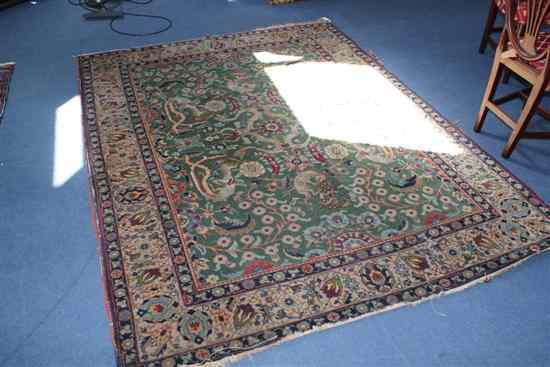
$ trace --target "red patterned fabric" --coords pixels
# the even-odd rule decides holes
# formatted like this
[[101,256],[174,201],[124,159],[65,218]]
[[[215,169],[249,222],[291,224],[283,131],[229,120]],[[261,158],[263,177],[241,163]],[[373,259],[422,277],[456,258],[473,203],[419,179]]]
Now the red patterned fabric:
[[[550,46],[550,32],[540,32],[537,37],[536,46],[537,52],[541,52],[549,48]],[[544,69],[545,65],[545,58],[535,61],[527,62],[530,66],[534,67],[536,70],[540,70]]]
[[[550,32],[540,32],[537,37],[535,46],[538,52],[540,53],[549,48],[550,48]],[[545,58],[535,61],[528,61],[522,60],[522,61],[535,69],[539,71],[545,68]],[[509,41],[508,46],[513,47]]]
[[[527,18],[527,2],[525,1],[520,1],[516,13],[515,20],[520,23],[525,23]],[[506,13],[506,1],[504,0],[495,0],[498,7],[502,13]],[[550,14],[546,17],[545,21],[546,23],[550,23]]]

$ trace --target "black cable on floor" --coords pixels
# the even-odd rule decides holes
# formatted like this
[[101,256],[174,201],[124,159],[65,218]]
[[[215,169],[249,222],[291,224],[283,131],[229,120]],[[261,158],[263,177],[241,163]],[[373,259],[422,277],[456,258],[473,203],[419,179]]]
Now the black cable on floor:
[[145,5],[150,3],[154,0],[136,1],[138,0],[126,0],[126,1],[134,4]]
[[[111,19],[110,24],[110,29],[115,33],[123,35],[136,37],[156,35],[164,32],[168,30],[172,27],[173,23],[169,18],[162,16],[127,12],[120,10],[118,11],[125,16],[129,16],[154,19],[159,19],[167,24],[160,29],[156,31],[143,33],[137,33],[127,32],[116,28],[114,25],[118,18]],[[102,4],[100,9],[105,10],[113,10],[121,6],[122,2],[126,2],[139,5],[146,5],[152,3],[153,0],[145,0],[141,1],[137,0],[123,0],[114,6],[109,7],[104,4]],[[76,2],[73,0],[67,0],[69,4],[80,7],[87,10],[94,11],[95,9],[91,8],[86,5],[84,0],[79,0]]]
[[144,18],[159,19],[167,23],[166,26],[157,31],[144,33],[131,33],[119,30],[114,27],[114,23],[120,18],[115,18],[111,20],[110,25],[110,29],[114,32],[122,35],[138,37],[143,36],[149,36],[158,34],[162,33],[166,31],[172,27],[172,21],[169,19],[163,16],[132,13],[121,11],[125,16],[144,17]]

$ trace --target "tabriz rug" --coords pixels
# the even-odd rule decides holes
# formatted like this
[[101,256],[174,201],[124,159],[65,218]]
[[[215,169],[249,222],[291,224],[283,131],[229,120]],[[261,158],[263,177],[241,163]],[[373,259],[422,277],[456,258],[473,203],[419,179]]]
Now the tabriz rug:
[[[374,56],[364,52],[326,20],[275,27],[254,31],[149,47],[80,56],[78,60],[87,149],[108,304],[119,366],[168,366],[201,364],[231,359],[293,337],[465,287],[487,279],[550,247],[550,211],[541,199],[390,73]],[[365,141],[379,134],[379,143]],[[424,139],[433,133],[439,138]]]
[[9,89],[9,85],[11,80],[11,77],[15,68],[15,63],[7,63],[5,64],[0,64],[0,123],[1,123],[7,101]]

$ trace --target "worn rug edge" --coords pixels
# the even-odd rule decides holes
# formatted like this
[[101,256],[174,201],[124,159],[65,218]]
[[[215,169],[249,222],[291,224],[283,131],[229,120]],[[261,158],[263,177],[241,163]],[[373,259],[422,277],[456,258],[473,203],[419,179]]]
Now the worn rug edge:
[[[6,109],[9,95],[10,87],[11,80],[15,71],[15,67],[16,63],[14,62],[9,62],[5,63],[0,63],[0,68],[2,68],[7,67],[11,69],[10,72],[5,89],[5,93],[3,102],[0,98],[0,122],[1,124]],[[1,99],[1,94],[0,97]]]

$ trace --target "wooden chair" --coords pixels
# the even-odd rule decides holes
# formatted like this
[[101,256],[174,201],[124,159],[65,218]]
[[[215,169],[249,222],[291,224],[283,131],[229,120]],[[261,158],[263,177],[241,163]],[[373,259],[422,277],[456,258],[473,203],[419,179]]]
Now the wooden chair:
[[489,13],[487,17],[483,34],[480,44],[479,49],[479,53],[482,54],[484,53],[488,45],[492,47],[492,48],[496,48],[497,42],[492,38],[492,34],[502,31],[502,27],[497,27],[496,22],[499,10],[497,0],[489,0]]
[[[504,30],[501,34],[486,90],[474,128],[475,132],[480,132],[488,111],[492,112],[505,124],[513,130],[502,153],[503,158],[508,158],[521,138],[550,139],[550,132],[526,132],[526,127],[535,113],[539,113],[543,117],[550,120],[550,114],[539,105],[544,93],[549,90],[550,70],[550,32],[541,32],[541,28],[550,10],[550,0],[527,0],[527,17],[522,27],[511,14],[515,14],[517,10],[518,0],[506,0],[506,17]],[[493,100],[499,82],[504,68],[508,70],[528,83],[529,87]],[[516,122],[498,106],[501,104],[520,97],[525,102],[519,118]]]
[[[502,31],[504,27],[496,25],[497,19],[499,13],[506,14],[506,0],[489,0],[489,11],[479,49],[479,53],[483,54],[488,46],[491,46],[494,50],[499,42],[492,37],[493,33],[498,33]],[[515,20],[524,25],[527,15],[527,1],[523,0],[520,0],[515,13]],[[546,22],[550,22],[550,16],[544,21]]]

